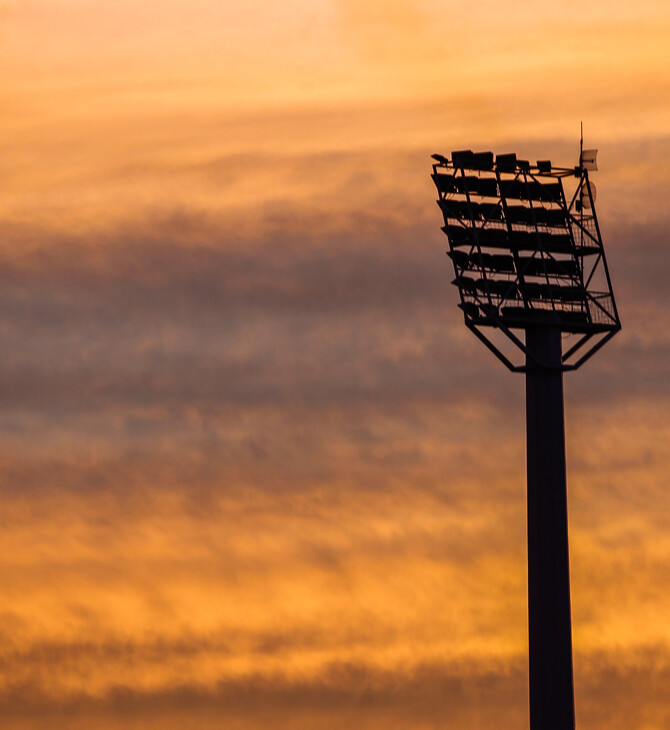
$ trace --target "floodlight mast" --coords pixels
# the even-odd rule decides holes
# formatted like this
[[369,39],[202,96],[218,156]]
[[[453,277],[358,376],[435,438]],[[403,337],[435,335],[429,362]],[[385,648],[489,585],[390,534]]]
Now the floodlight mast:
[[[528,572],[530,730],[573,730],[575,726],[572,651],[563,385],[563,371],[577,369],[621,328],[594,206],[594,190],[587,173],[595,168],[595,149],[587,162],[580,144],[580,165],[572,168],[553,167],[550,161],[539,161],[533,166],[512,154],[498,155],[495,161],[491,152],[454,151],[450,158],[434,154],[433,179],[436,184],[454,269],[466,326],[512,371],[526,373]],[[510,344],[524,356],[521,362],[514,363],[492,336]],[[576,179],[576,190],[567,198],[564,183]],[[563,352],[563,339],[572,339]]]

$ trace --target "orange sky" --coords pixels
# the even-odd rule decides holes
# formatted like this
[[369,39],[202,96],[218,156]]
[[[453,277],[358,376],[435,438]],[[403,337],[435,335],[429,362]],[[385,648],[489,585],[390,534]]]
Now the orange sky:
[[275,728],[279,730],[435,730],[527,727],[523,378],[509,374],[467,333],[456,305],[430,170],[430,153],[473,147],[574,164],[582,120],[588,146],[599,147],[598,210],[624,330],[582,370],[566,377],[577,721],[583,730],[660,730],[670,725],[670,561],[670,424],[667,212],[670,105],[670,6],[662,1],[508,4],[394,0],[284,2],[0,0],[0,175],[0,327],[1,349],[0,710],[8,730]]

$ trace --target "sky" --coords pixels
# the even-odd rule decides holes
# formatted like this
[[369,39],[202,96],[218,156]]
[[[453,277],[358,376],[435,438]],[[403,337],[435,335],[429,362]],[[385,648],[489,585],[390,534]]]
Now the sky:
[[345,730],[525,729],[527,720],[524,377],[507,372],[463,327],[432,182],[430,153],[470,148],[576,165],[582,120],[586,146],[599,148],[598,212],[624,330],[582,369],[565,378],[576,710],[582,730],[659,730],[670,726],[670,384],[670,305],[667,285],[670,176],[670,5],[664,0],[463,4],[447,0],[248,0],[242,3],[208,0],[0,0],[0,502],[0,712],[7,730],[211,730]]

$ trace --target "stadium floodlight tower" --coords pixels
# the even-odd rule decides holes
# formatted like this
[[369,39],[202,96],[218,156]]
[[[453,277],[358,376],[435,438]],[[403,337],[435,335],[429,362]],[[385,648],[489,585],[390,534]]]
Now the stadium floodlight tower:
[[434,154],[433,179],[436,184],[453,266],[466,326],[512,371],[526,373],[528,570],[530,729],[535,730],[574,730],[574,714],[564,418],[562,373],[579,367],[621,329],[594,205],[596,188],[589,180],[589,170],[596,169],[595,150],[581,150],[579,166],[568,168],[554,167],[548,159],[532,165],[510,153],[494,156],[492,152],[453,151],[450,158]]

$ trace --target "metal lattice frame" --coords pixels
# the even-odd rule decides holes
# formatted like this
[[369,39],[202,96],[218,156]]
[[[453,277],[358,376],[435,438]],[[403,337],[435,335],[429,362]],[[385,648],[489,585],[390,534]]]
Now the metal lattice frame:
[[[537,359],[515,332],[538,326],[560,330],[570,341],[562,357],[562,370],[578,368],[621,328],[594,205],[594,191],[584,167],[566,168],[553,167],[549,161],[539,161],[534,167],[513,155],[498,155],[494,164],[493,153],[452,152],[452,159],[434,154],[433,175],[445,224],[443,228],[449,242],[448,254],[452,260],[466,326],[512,371],[525,371],[528,364],[516,365],[484,331],[502,333],[528,358]],[[566,194],[566,183],[575,182],[575,190]]]

